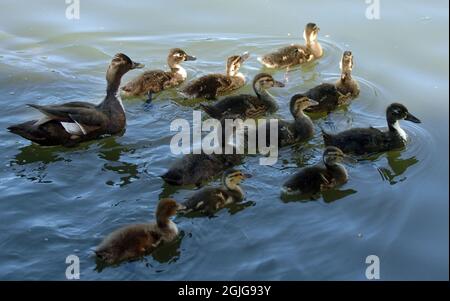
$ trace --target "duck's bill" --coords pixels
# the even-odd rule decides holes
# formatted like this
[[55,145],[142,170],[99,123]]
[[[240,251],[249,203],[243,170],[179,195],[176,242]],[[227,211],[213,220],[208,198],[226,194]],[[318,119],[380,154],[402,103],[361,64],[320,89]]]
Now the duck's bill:
[[285,84],[279,81],[274,81],[274,87],[285,87]]
[[140,69],[145,67],[145,65],[141,63],[135,62],[133,60],[132,64],[132,68],[130,69]]
[[187,208],[185,205],[181,204],[178,203],[177,206],[177,210],[180,211],[188,209]]
[[319,105],[319,102],[316,101],[312,99],[309,99],[308,103],[310,107],[311,106],[315,106]]
[[188,61],[195,61],[197,58],[194,56],[186,55],[186,56],[185,60]]
[[404,119],[415,123],[421,123],[421,122],[418,118],[414,116],[410,113],[408,111],[406,118]]
[[241,58],[241,63],[247,60],[250,56],[251,55],[247,52],[245,52],[242,56],[241,54],[240,60]]
[[243,174],[243,175],[245,179],[252,178],[252,175],[247,173]]

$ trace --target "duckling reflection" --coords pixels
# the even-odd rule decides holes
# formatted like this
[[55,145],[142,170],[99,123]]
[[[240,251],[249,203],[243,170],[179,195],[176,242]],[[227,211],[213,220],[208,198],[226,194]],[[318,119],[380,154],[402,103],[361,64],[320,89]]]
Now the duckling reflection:
[[384,167],[378,167],[378,170],[383,180],[387,181],[392,185],[396,184],[399,182],[406,180],[406,176],[399,177],[404,174],[408,168],[414,165],[420,161],[414,156],[410,157],[406,159],[401,158],[401,151],[393,151],[387,153],[387,162],[390,168]]

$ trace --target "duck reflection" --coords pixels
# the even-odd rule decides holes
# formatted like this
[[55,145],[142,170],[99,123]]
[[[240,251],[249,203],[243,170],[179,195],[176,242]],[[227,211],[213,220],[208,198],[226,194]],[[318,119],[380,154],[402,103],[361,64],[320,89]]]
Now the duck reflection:
[[306,194],[290,195],[282,194],[281,199],[284,203],[295,202],[303,202],[318,201],[322,198],[325,203],[331,203],[357,193],[357,191],[353,189],[328,189],[316,194]]
[[391,151],[386,154],[387,162],[389,167],[379,167],[377,168],[379,172],[381,177],[384,181],[388,181],[392,186],[407,179],[407,176],[402,176],[406,171],[410,167],[414,165],[420,161],[414,156],[405,159],[401,158],[401,151]]
[[[183,239],[185,235],[184,231],[180,231],[180,235],[174,240],[168,243],[164,243],[158,247],[150,254],[153,260],[161,264],[170,264],[175,262],[179,259],[181,252],[181,244]],[[111,265],[108,264],[104,261],[96,257],[96,267],[93,269],[99,273],[100,273],[105,269],[109,267],[115,268],[126,262],[119,263]],[[138,262],[136,261],[144,262],[147,267],[152,268],[154,267],[148,257],[142,257],[142,258],[131,260],[127,262]]]

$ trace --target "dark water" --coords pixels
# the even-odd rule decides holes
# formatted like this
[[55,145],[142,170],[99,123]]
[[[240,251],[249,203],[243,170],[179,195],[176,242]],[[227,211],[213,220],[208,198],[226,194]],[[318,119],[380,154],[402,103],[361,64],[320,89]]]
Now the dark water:
[[[0,17],[0,142],[2,151],[0,155],[0,279],[65,279],[66,257],[73,253],[81,258],[81,279],[365,279],[365,257],[373,253],[381,259],[381,279],[448,279],[448,177],[448,1],[381,1],[381,20],[372,21],[365,19],[365,1],[269,1],[228,1],[220,4],[207,1],[128,1],[129,7],[118,1],[81,1],[81,20],[71,21],[65,19],[65,1],[3,1]],[[242,69],[249,79],[262,70],[255,57],[282,45],[298,41],[304,24],[309,21],[317,22],[321,28],[320,38],[326,52],[323,59],[286,74],[282,71],[272,72],[277,79],[288,78],[286,89],[271,90],[280,103],[279,117],[290,118],[287,107],[290,96],[324,81],[333,81],[337,78],[339,57],[344,49],[352,49],[355,59],[354,73],[362,88],[361,96],[347,110],[333,113],[329,119],[337,130],[358,126],[385,126],[384,109],[393,101],[403,102],[423,124],[401,123],[411,139],[405,150],[391,152],[348,166],[350,181],[338,190],[329,192],[317,201],[299,202],[280,199],[280,184],[300,167],[319,162],[323,146],[320,136],[296,148],[282,150],[278,163],[272,167],[258,165],[258,157],[248,157],[241,168],[255,176],[243,185],[248,197],[244,203],[218,213],[216,218],[175,218],[183,233],[179,240],[142,260],[106,269],[98,269],[91,252],[105,235],[119,226],[152,219],[159,197],[172,196],[179,200],[191,194],[193,190],[168,188],[159,177],[177,156],[170,154],[170,122],[176,118],[192,119],[192,107],[179,104],[173,90],[158,96],[150,110],[145,110],[141,100],[124,100],[128,122],[126,134],[84,144],[72,149],[39,147],[7,132],[6,126],[38,116],[26,103],[48,104],[76,100],[100,102],[105,90],[104,73],[112,54],[121,51],[152,68],[164,68],[168,48],[181,47],[198,57],[197,61],[185,65],[189,78],[223,70],[226,56],[248,51],[254,56]],[[248,86],[238,92],[252,92]],[[137,74],[131,71],[126,80]],[[316,123],[327,126],[323,119]]]

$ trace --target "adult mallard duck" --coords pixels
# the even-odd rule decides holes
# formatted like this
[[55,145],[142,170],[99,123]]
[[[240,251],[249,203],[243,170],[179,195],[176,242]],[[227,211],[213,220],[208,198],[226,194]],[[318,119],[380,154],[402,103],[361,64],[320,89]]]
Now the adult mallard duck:
[[211,105],[201,105],[201,106],[207,114],[213,118],[220,119],[224,118],[227,116],[231,115],[236,118],[246,119],[249,118],[256,118],[264,115],[268,113],[273,113],[278,110],[278,105],[271,95],[266,91],[273,87],[284,87],[284,84],[274,79],[270,74],[265,73],[261,73],[256,75],[253,81],[253,89],[256,95],[257,96],[244,94],[226,97]]
[[335,146],[340,148],[346,153],[352,153],[358,155],[368,154],[382,152],[404,147],[407,141],[407,134],[400,126],[399,120],[407,120],[416,123],[420,123],[421,121],[410,113],[404,105],[397,103],[393,103],[386,109],[386,117],[388,125],[388,131],[383,131],[372,127],[368,128],[353,128],[337,134],[331,134],[323,131],[323,136],[325,145]]
[[304,93],[306,96],[319,102],[317,106],[310,107],[305,111],[310,112],[329,112],[334,110],[340,106],[349,104],[351,100],[355,98],[359,95],[360,91],[357,81],[352,78],[353,56],[350,51],[345,51],[342,56],[341,62],[340,63],[341,75],[335,84],[328,83],[324,83],[315,87]]
[[181,65],[182,62],[196,60],[196,58],[187,54],[183,49],[175,48],[170,50],[167,59],[167,63],[171,71],[155,70],[146,71],[131,81],[121,88],[123,95],[127,97],[138,97],[147,96],[147,101],[151,102],[153,94],[163,91],[163,90],[175,87],[179,85],[187,79],[187,72]]
[[107,94],[103,101],[97,105],[85,102],[71,102],[58,105],[42,105],[30,104],[28,105],[40,111],[44,115],[41,119],[29,121],[24,123],[8,127],[9,131],[41,145],[50,146],[58,145],[71,146],[83,141],[95,139],[105,135],[112,135],[120,133],[124,130],[126,123],[126,118],[124,109],[121,100],[116,97],[122,76],[130,70],[143,67],[144,65],[134,62],[124,54],[120,53],[115,55],[110,64],[106,74],[107,86]]
[[107,236],[95,250],[97,257],[108,264],[115,264],[127,260],[135,259],[150,253],[158,246],[162,243],[166,243],[174,240],[178,234],[178,229],[175,223],[169,219],[179,211],[186,208],[172,199],[162,199],[159,203],[156,212],[156,221],[150,223],[129,225],[118,229]]
[[304,29],[303,36],[307,44],[305,45],[294,44],[290,46],[284,47],[272,53],[267,54],[257,59],[266,67],[269,68],[282,68],[291,67],[305,63],[321,57],[324,54],[321,46],[317,39],[319,28],[315,23],[308,23]]
[[189,83],[186,87],[182,89],[181,94],[189,98],[205,98],[209,100],[214,99],[219,95],[238,89],[245,85],[245,76],[238,71],[242,65],[249,57],[249,53],[244,53],[242,56],[236,55],[227,58],[226,74],[211,74],[203,76]]

